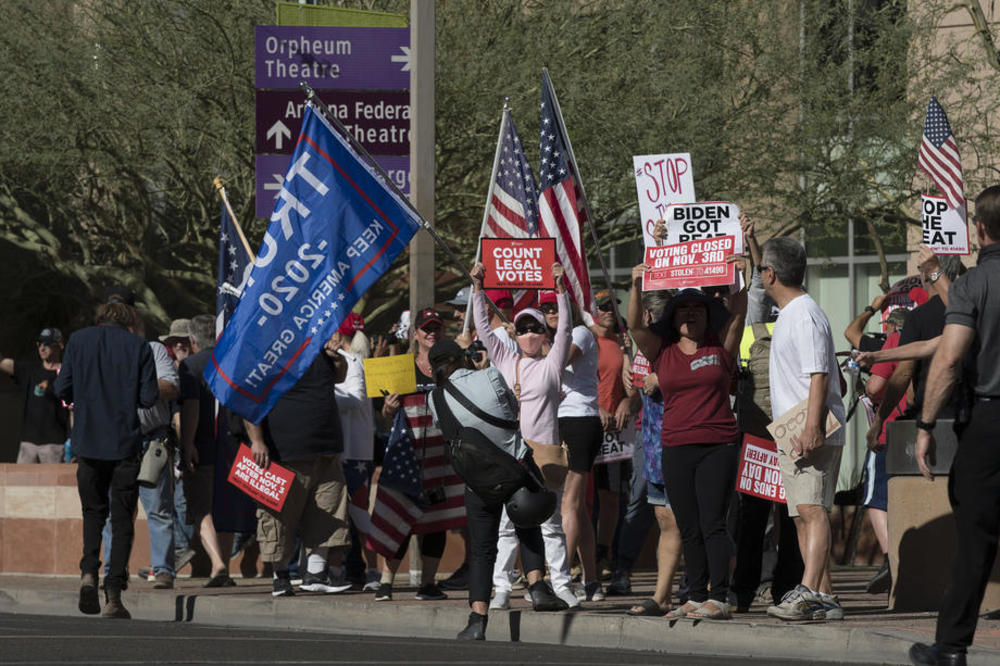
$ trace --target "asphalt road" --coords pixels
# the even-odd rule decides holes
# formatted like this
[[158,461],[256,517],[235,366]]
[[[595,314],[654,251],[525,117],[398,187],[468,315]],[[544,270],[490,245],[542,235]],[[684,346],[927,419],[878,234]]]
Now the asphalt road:
[[[343,635],[311,632],[253,630],[174,622],[106,620],[96,617],[67,617],[0,614],[0,664],[222,664],[396,664],[410,666],[441,664],[480,666],[491,664],[543,664],[573,666],[595,664],[727,666],[762,662],[748,659],[698,657],[647,652],[608,650],[502,642],[468,643],[452,641]],[[774,666],[812,663],[808,661],[767,661]]]

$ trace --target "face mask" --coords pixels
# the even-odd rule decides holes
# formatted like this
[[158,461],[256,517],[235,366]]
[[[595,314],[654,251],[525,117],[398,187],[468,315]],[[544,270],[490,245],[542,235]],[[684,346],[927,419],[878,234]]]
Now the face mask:
[[536,333],[528,333],[516,336],[519,347],[524,355],[529,356],[536,356],[540,354],[543,343],[545,339],[544,335]]

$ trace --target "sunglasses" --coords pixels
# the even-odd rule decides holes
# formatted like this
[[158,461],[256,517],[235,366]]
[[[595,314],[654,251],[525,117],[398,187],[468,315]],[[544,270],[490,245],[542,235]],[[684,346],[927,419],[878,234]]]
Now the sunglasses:
[[539,310],[544,314],[554,314],[558,312],[558,308],[556,304],[550,303],[546,303],[539,306]]
[[529,321],[531,322],[518,323],[515,330],[517,335],[523,335],[531,333],[538,334],[545,334],[545,329],[543,325],[536,321]]
[[612,311],[613,307],[613,303],[608,302],[607,303],[601,304],[597,306],[597,309],[601,311],[607,312]]

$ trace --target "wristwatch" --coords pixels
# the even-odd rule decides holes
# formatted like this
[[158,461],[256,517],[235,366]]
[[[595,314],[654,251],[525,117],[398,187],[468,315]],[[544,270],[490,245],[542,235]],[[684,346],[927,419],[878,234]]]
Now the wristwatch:
[[930,432],[934,430],[936,426],[936,420],[928,422],[923,421],[918,418],[916,422],[916,428]]
[[874,314],[875,310],[871,305],[866,305],[864,309],[864,311],[870,314]]
[[939,269],[938,271],[931,272],[927,274],[927,281],[932,284],[936,282],[940,277],[942,273]]

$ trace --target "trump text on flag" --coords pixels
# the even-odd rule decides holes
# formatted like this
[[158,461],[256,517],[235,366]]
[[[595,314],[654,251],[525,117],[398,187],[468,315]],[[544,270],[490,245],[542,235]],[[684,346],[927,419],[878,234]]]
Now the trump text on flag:
[[736,241],[733,235],[685,242],[672,245],[645,248],[645,262],[650,268],[643,275],[643,290],[673,289],[734,284],[735,278],[735,265],[726,261],[727,257],[732,254]]
[[491,238],[483,238],[481,250],[485,271],[484,280],[484,287],[490,289],[553,289],[555,285],[551,269],[556,260],[556,243],[554,238],[538,239]]
[[969,236],[964,207],[957,209],[951,207],[945,198],[927,195],[922,195],[922,242],[930,248],[935,254],[969,254]]

